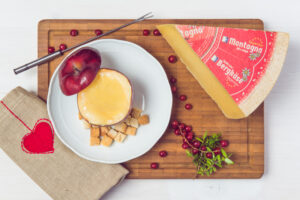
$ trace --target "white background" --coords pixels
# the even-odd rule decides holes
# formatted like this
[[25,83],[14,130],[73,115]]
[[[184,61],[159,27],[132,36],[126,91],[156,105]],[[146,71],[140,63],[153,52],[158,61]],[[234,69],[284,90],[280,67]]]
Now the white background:
[[[43,0],[0,0],[0,99],[12,89],[19,85],[31,91],[37,91],[37,75],[35,69],[19,75],[14,76],[12,69],[37,57],[37,24],[40,19],[47,19],[80,18],[84,19],[123,18],[135,18],[149,11],[153,11],[156,18],[261,18],[265,23],[265,28],[271,30],[290,32],[290,46],[283,70],[274,88],[265,102],[265,174],[261,179],[253,180],[126,180],[107,194],[103,199],[141,199],[145,200],[149,199],[218,199],[243,200],[252,199],[300,199],[300,161],[299,157],[300,137],[300,78],[300,49],[300,1],[278,0],[267,1],[257,0],[245,1],[221,0],[217,1],[209,0],[149,0],[145,1],[139,0],[121,0],[117,1],[111,0],[53,0],[49,1]],[[0,149],[0,200],[47,200],[51,198],[42,190],[16,165],[10,160],[4,152]]]

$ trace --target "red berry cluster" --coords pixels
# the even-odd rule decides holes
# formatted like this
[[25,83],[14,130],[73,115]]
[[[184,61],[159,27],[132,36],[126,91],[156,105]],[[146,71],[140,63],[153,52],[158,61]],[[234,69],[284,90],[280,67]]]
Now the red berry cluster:
[[[160,36],[161,34],[158,29],[154,29],[156,30],[153,30],[153,35],[156,36]],[[145,36],[149,36],[150,34],[150,30],[146,29],[143,30],[143,35]]]
[[[55,48],[53,46],[49,46],[48,49],[48,53],[50,54],[55,52]],[[60,43],[59,48],[61,51],[67,49],[67,45],[65,44],[61,44]]]
[[[176,78],[172,76],[170,79],[171,89],[172,93],[175,95],[177,91],[177,88],[175,84],[176,84],[177,80]],[[177,98],[181,101],[185,101],[187,100],[187,96],[183,94],[184,95],[181,95]],[[188,103],[186,104],[185,105],[185,109],[187,110],[191,110],[193,108],[192,104]]]
[[[159,163],[155,162],[154,162],[150,164],[150,168],[154,169],[158,169],[159,167]],[[166,157],[168,155],[167,151],[163,150],[159,152],[159,156],[162,157]]]
[[[73,30],[70,30],[69,34],[71,35],[69,36],[75,37],[79,35],[79,31],[76,29],[72,29]],[[53,46],[49,46],[48,49],[48,53],[50,54],[55,52],[55,48]],[[95,29],[97,30],[94,30],[95,35],[99,36],[100,35],[104,32],[103,31],[99,29]],[[154,29],[156,30],[153,30],[153,35],[158,36],[162,35],[161,34],[158,29]],[[150,35],[150,30],[145,29],[144,31],[143,29],[143,35],[146,36]],[[59,47],[60,50],[65,50],[67,48],[66,44],[61,44]],[[170,60],[168,61],[172,62],[176,62],[177,59],[173,57],[168,59]]]
[[[79,32],[79,31],[75,29],[71,29],[73,30],[70,30],[70,35],[74,37],[77,36],[78,36]],[[53,46],[49,46],[48,49],[48,53],[50,54],[55,52],[55,48]],[[65,44],[60,44],[59,46],[59,50],[62,50],[60,51],[67,49],[67,45]],[[97,28],[94,32],[97,36],[102,34],[103,32],[102,30],[98,29]]]
[[[180,121],[175,120],[171,122],[171,127],[173,130],[175,135],[179,136],[180,135],[181,135],[183,139],[182,148],[185,149],[191,148],[192,154],[196,155],[197,154],[201,152],[205,153],[207,154],[205,154],[207,158],[212,158],[213,156],[211,152],[206,152],[207,150],[206,146],[201,143],[200,141],[196,140],[195,139],[195,135],[193,131],[192,132],[192,127],[179,122]],[[223,147],[227,147],[229,144],[230,143],[226,140],[221,140],[220,142],[220,146]],[[213,151],[215,155],[219,155],[221,152],[221,151],[220,147],[216,147]]]

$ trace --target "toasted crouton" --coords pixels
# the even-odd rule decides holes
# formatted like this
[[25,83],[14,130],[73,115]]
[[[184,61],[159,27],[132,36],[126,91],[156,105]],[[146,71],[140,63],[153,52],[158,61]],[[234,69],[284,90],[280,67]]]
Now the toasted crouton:
[[131,116],[129,114],[128,117],[124,120],[124,124],[125,123],[128,125],[130,125]]
[[139,127],[139,124],[137,119],[133,118],[131,118],[130,122],[130,126],[137,128]]
[[128,127],[125,133],[125,134],[130,135],[136,135],[137,128],[133,127]]
[[113,139],[106,135],[102,137],[101,144],[102,145],[107,147],[111,145],[113,141]]
[[127,125],[125,123],[122,123],[115,125],[113,128],[118,131],[122,133],[126,133],[125,132],[127,128]]
[[100,145],[100,141],[101,141],[99,137],[92,137],[91,135],[90,140],[90,145],[93,146]]
[[90,136],[93,137],[100,137],[100,131],[99,127],[92,127],[90,130]]
[[149,123],[149,116],[147,115],[143,115],[138,118],[138,122],[140,125],[144,125]]
[[116,137],[115,136],[115,141],[120,143],[124,141],[127,136],[124,134],[120,132],[119,131]]
[[131,112],[132,117],[138,119],[142,111],[142,110],[137,108],[133,108]]
[[107,134],[107,136],[111,137],[113,139],[117,136],[118,132],[116,130],[112,129],[110,129]]
[[102,136],[107,135],[108,131],[109,131],[108,127],[103,126],[101,127],[100,128],[100,135]]

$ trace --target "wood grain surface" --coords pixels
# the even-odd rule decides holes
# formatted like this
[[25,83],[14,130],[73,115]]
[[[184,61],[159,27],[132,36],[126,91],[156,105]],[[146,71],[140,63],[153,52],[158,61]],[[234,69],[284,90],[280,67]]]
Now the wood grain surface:
[[[127,178],[144,179],[181,178],[181,179],[196,178],[260,178],[264,171],[264,109],[262,104],[252,115],[245,119],[235,120],[226,119],[211,98],[207,95],[181,62],[170,64],[168,61],[168,56],[175,53],[161,36],[142,36],[142,29],[154,30],[156,25],[169,23],[219,26],[239,28],[263,29],[263,21],[256,19],[182,19],[162,20],[158,19],[156,20],[149,20],[128,27],[103,38],[111,38],[125,40],[136,43],[144,48],[160,61],[169,77],[174,75],[177,79],[178,94],[186,94],[189,102],[193,104],[193,109],[189,111],[184,109],[184,103],[179,101],[178,98],[174,97],[172,119],[177,119],[192,126],[196,135],[202,135],[204,131],[213,132],[221,132],[224,138],[229,140],[230,144],[226,151],[233,153],[232,159],[236,162],[234,165],[226,166],[210,177],[202,176],[195,177],[195,167],[192,162],[191,158],[187,157],[185,152],[181,147],[182,139],[172,133],[172,129],[168,129],[158,143],[147,154],[123,164],[131,172]],[[71,46],[87,39],[95,35],[93,30],[100,29],[105,32],[130,21],[131,20],[44,20],[39,23],[38,32],[38,56],[41,57],[47,54],[48,46],[54,46],[57,50],[61,43]],[[53,61],[38,68],[38,94],[42,99],[46,100],[50,78],[56,68],[63,58],[63,56]],[[72,29],[79,29],[79,35],[75,37],[71,37],[68,32]],[[159,157],[158,152],[161,150],[168,150],[168,156],[164,158]],[[160,167],[155,170],[150,169],[150,162],[158,162]]]

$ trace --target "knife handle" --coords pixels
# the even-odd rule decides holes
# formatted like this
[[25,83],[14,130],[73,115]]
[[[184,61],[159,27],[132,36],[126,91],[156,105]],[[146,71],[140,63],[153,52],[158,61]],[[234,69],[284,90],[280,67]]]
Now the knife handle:
[[14,73],[17,74],[21,73],[22,72],[32,68],[38,65],[40,65],[48,62],[64,54],[62,53],[64,52],[58,51],[57,51],[53,53],[40,58],[24,65],[14,69]]

